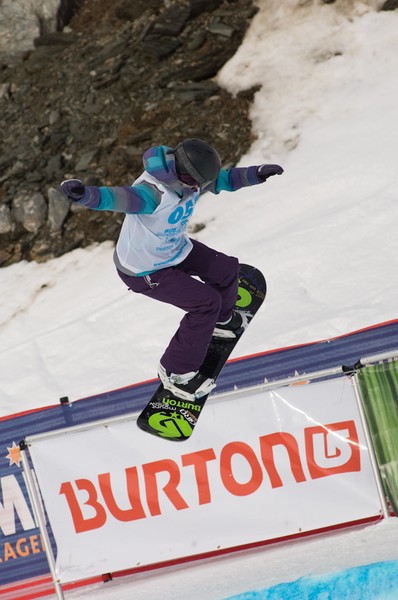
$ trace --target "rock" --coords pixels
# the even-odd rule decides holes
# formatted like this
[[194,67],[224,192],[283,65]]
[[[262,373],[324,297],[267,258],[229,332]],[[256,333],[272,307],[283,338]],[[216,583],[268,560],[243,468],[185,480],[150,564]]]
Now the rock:
[[46,165],[45,170],[46,179],[49,180],[55,178],[60,178],[62,175],[62,170],[61,168],[63,163],[62,154],[56,154],[51,156]]
[[133,21],[141,17],[146,10],[150,7],[154,10],[160,9],[164,4],[163,0],[122,0],[115,8],[115,12],[116,16],[120,19],[126,20]]
[[222,4],[222,0],[190,0],[191,16],[195,17],[204,12],[210,12],[216,9]]
[[38,183],[42,181],[43,179],[43,175],[41,172],[37,171],[33,171],[26,174],[26,182],[31,183]]
[[51,147],[52,151],[52,152],[56,152],[64,148],[65,147],[68,134],[66,131],[54,131],[49,135],[48,142]]
[[177,36],[181,32],[188,20],[191,11],[189,3],[179,2],[178,4],[174,4],[161,13],[151,24],[144,37],[144,49],[152,56],[163,58],[172,54],[181,44]]
[[49,125],[54,125],[60,118],[60,113],[58,110],[54,109],[50,111],[49,118]]
[[[122,39],[113,40],[107,44],[100,50],[97,52],[89,64],[91,69],[96,69],[103,66],[108,60],[117,56],[121,55],[126,48],[127,42],[127,38],[122,36]],[[107,67],[104,69],[107,70]]]
[[9,97],[9,94],[11,86],[10,83],[4,83],[0,85],[0,100],[4,99]]
[[24,191],[19,193],[13,200],[12,214],[17,222],[20,223],[25,230],[32,233],[37,233],[41,226],[45,223],[47,212],[47,205],[43,196],[41,193],[37,192]]
[[386,1],[382,6],[380,10],[383,11],[387,11],[396,10],[398,7],[398,0],[386,0]]
[[4,244],[0,249],[0,266],[4,266],[16,263],[23,259],[23,255],[22,248],[21,244],[17,242],[17,243],[13,244],[9,243]]
[[50,236],[43,236],[39,238],[35,238],[32,243],[31,254],[31,259],[39,263],[53,257],[53,250],[55,239],[59,236],[59,232],[55,232]]
[[177,38],[167,37],[163,37],[157,33],[153,32],[145,37],[145,40],[143,44],[145,52],[146,52],[151,56],[159,58],[164,58],[174,53],[175,50],[180,46],[180,42]]
[[154,22],[150,31],[154,31],[157,35],[171,36],[175,36],[181,32],[185,25],[190,15],[191,10],[189,5],[185,5],[181,2],[178,4],[172,5],[161,14]]
[[77,161],[75,166],[75,170],[78,172],[83,171],[87,171],[90,167],[90,165],[94,162],[97,155],[97,150],[90,150],[80,155]]
[[206,35],[205,32],[201,31],[199,32],[194,34],[191,39],[187,44],[187,49],[192,52],[193,52],[199,49],[204,43],[206,39]]
[[64,47],[73,44],[75,41],[75,37],[73,33],[53,32],[44,34],[34,39],[34,47],[49,46],[53,47],[58,46]]
[[13,225],[11,217],[11,212],[8,206],[4,203],[0,204],[0,234],[10,233],[9,232],[13,230]]
[[35,51],[30,54],[28,58],[24,64],[26,70],[30,76],[38,75],[45,71],[47,65],[50,61],[54,59],[55,55],[60,54],[63,49],[61,46],[39,46]]
[[174,89],[178,98],[184,103],[197,101],[200,102],[218,93],[219,89],[216,83],[210,80],[197,82],[185,82],[183,86],[181,86],[181,82],[171,82],[166,86],[170,89]]
[[[2,169],[0,165],[0,183],[6,181],[11,178],[18,176],[24,172],[25,166],[23,161],[19,160],[13,161],[12,156],[9,161],[4,161],[3,163],[4,167]],[[11,162],[11,167],[10,165]]]
[[52,231],[56,231],[61,229],[68,214],[70,209],[70,203],[63,193],[58,189],[52,187],[48,189],[48,223]]
[[209,31],[213,34],[223,36],[227,38],[231,38],[235,31],[235,29],[234,28],[224,24],[224,23],[217,21],[212,21],[209,27]]

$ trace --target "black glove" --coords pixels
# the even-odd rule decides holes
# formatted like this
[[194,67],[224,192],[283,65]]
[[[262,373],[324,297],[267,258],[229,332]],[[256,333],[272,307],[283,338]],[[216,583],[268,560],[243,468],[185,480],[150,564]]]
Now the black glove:
[[61,183],[60,187],[63,193],[72,201],[78,201],[82,199],[84,195],[85,191],[84,184],[80,180],[76,179],[69,179],[71,180],[66,180]]
[[274,164],[263,164],[258,167],[256,173],[258,178],[261,182],[265,182],[266,181],[268,177],[275,175],[281,175],[284,171],[284,170],[281,166]]

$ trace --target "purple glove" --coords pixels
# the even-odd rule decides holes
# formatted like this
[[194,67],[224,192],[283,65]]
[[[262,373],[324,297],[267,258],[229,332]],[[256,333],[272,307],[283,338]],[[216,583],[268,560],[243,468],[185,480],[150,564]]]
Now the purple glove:
[[72,201],[78,201],[82,199],[84,195],[85,191],[84,184],[80,180],[76,179],[69,179],[71,180],[66,180],[61,183],[60,187],[63,193]]
[[284,170],[281,166],[274,164],[263,164],[258,167],[256,172],[257,176],[261,183],[266,181],[268,177],[275,175],[281,175],[284,171]]

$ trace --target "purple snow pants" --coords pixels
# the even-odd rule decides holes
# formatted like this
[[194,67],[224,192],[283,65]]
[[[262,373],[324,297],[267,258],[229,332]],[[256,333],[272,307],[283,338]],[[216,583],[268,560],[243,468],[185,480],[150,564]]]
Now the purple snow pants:
[[[119,275],[130,290],[178,307],[186,312],[177,331],[171,340],[160,361],[167,371],[179,374],[198,370],[204,359],[216,322],[226,321],[230,317],[237,298],[239,266],[238,259],[216,251],[197,241],[192,240],[193,248],[185,260],[177,266],[165,268],[146,277],[142,276],[134,277],[118,271]],[[191,276],[199,276],[200,281]]]

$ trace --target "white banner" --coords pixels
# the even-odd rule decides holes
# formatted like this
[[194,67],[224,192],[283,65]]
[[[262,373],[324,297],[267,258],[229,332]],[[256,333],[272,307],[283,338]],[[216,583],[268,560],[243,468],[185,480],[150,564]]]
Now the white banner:
[[57,546],[56,572],[60,582],[64,583],[100,574],[153,564],[306,532],[375,516],[382,510],[351,382],[347,377],[335,380],[221,397],[213,396],[208,402],[191,439],[181,443],[156,438],[138,429],[134,418],[84,429],[74,428],[27,439],[34,467]]

